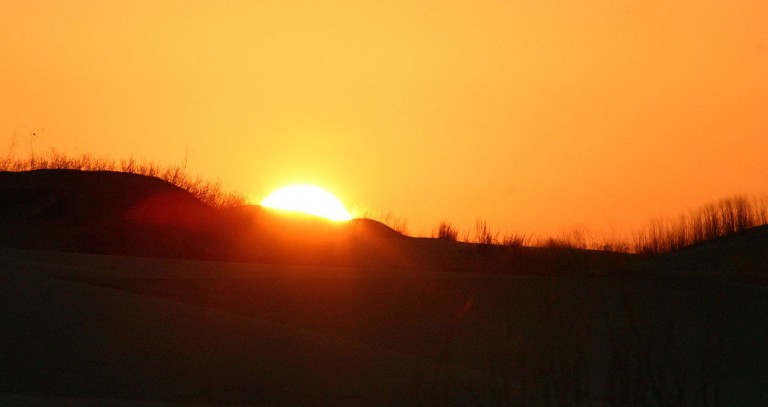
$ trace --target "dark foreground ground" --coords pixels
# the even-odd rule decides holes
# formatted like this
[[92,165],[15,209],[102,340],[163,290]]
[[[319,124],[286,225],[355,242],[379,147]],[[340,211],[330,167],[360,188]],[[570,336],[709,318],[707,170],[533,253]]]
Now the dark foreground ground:
[[177,404],[304,405],[623,405],[768,406],[768,292],[763,286],[707,277],[661,275],[557,277],[350,267],[267,265],[155,259],[0,249],[0,405],[152,405]]

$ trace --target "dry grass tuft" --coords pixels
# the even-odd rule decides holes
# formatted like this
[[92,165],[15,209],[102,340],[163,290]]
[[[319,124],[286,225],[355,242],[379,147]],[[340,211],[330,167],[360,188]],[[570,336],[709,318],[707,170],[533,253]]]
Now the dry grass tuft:
[[510,247],[521,247],[529,245],[532,237],[532,235],[520,233],[506,233],[502,238],[500,244]]
[[433,237],[446,240],[453,241],[458,241],[458,231],[456,227],[455,227],[447,221],[443,221],[437,226],[437,230],[433,232]]
[[479,244],[488,245],[494,245],[499,243],[498,238],[499,232],[493,232],[484,219],[477,218],[475,228],[475,242]]

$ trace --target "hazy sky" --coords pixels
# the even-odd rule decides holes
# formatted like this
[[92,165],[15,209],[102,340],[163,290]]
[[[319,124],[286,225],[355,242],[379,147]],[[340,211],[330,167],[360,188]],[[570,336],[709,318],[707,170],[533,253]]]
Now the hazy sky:
[[220,180],[227,188],[263,196],[287,182],[311,182],[331,190],[347,204],[407,217],[412,234],[426,234],[443,218],[458,225],[462,236],[479,216],[501,230],[546,233],[581,224],[604,230],[629,228],[656,216],[671,215],[732,193],[768,193],[768,1],[742,1],[540,1],[254,1],[32,1],[0,0],[0,153],[7,150],[16,136],[16,154],[28,154],[30,132],[41,134],[34,141],[35,151],[86,152],[118,158],[135,156],[165,164],[179,164],[189,151],[189,172]]

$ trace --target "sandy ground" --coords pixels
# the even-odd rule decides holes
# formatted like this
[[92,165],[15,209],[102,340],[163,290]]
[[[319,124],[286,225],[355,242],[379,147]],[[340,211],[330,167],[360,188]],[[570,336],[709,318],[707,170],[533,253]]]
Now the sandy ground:
[[768,291],[765,287],[704,278],[664,276],[644,277],[532,277],[469,273],[426,272],[401,269],[265,265],[168,260],[0,249],[0,341],[3,351],[0,366],[0,404],[15,405],[378,405],[427,404],[450,405],[768,405]]

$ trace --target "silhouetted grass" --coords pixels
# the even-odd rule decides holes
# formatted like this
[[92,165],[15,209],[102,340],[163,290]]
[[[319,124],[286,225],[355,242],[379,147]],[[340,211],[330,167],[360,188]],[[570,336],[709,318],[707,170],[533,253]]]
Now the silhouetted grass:
[[493,232],[484,219],[478,218],[477,217],[475,225],[475,242],[479,244],[486,245],[495,245],[499,243],[498,238],[499,232]]
[[408,222],[407,218],[396,215],[393,211],[380,211],[376,213],[370,210],[365,210],[357,217],[372,219],[380,222],[388,226],[399,233],[407,236],[408,228]]
[[647,226],[634,234],[634,245],[633,249],[634,253],[650,255],[666,253],[714,239],[736,233],[749,228],[768,224],[768,202],[765,197],[750,198],[743,195],[737,195],[704,205],[686,214],[681,215],[675,220],[660,218],[651,220]]
[[532,235],[521,233],[506,233],[501,239],[500,243],[505,246],[514,247],[518,247],[527,246],[530,242]]
[[162,167],[150,162],[130,158],[117,161],[88,154],[73,156],[59,153],[53,149],[46,155],[32,155],[27,159],[19,159],[13,153],[11,148],[5,157],[0,158],[0,171],[26,171],[44,169],[61,169],[87,171],[113,171],[155,177],[159,178],[187,191],[205,203],[215,208],[223,208],[239,206],[245,204],[245,199],[242,194],[230,193],[222,190],[220,183],[207,181],[200,177],[191,177],[186,172],[186,160],[180,165]]
[[[687,214],[680,215],[676,219],[658,218],[651,220],[645,228],[635,231],[630,239],[626,239],[615,233],[611,236],[601,236],[593,234],[586,226],[577,226],[564,230],[555,236],[539,237],[532,245],[538,247],[580,249],[595,250],[652,255],[667,253],[714,239],[737,233],[746,229],[768,224],[768,196],[748,197],[741,194],[703,205]],[[518,234],[507,234],[499,240],[499,232],[494,232],[484,219],[478,218],[476,222],[474,239],[466,234],[464,241],[487,245],[525,246],[530,244],[533,235]],[[450,225],[443,221],[438,227],[438,238],[440,229]]]
[[433,232],[433,237],[440,239],[443,239],[451,241],[458,241],[458,230],[452,225],[447,221],[443,221],[437,226],[437,230]]
[[540,238],[536,243],[537,247],[553,248],[590,249],[596,246],[593,236],[585,226],[575,226],[571,228],[563,230],[555,236]]

